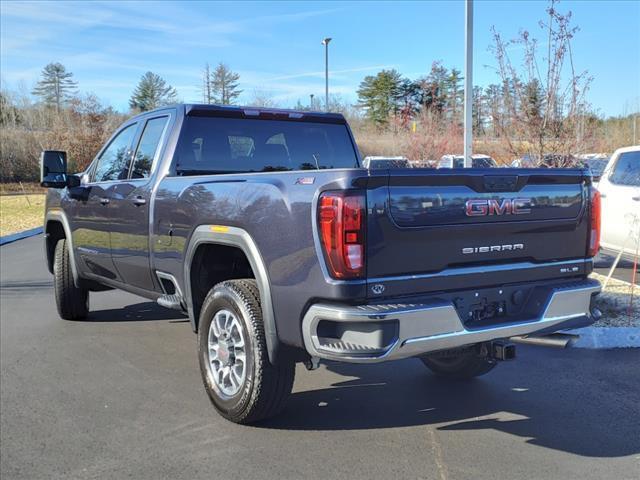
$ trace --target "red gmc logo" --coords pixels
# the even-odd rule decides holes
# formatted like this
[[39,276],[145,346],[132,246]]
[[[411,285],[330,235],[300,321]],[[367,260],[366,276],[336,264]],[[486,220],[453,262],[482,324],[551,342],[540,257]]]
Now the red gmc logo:
[[516,198],[512,199],[504,199],[500,200],[492,199],[472,199],[465,202],[465,212],[467,216],[480,216],[503,215],[518,215],[531,213],[532,200],[529,198]]

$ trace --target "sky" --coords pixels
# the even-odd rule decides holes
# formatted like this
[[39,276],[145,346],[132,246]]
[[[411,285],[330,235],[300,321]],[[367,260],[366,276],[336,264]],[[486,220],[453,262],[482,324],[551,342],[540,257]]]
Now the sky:
[[[364,77],[390,67],[413,79],[427,74],[433,61],[462,70],[464,66],[464,1],[392,2],[114,2],[21,2],[4,0],[0,1],[0,77],[3,89],[31,91],[43,67],[50,62],[61,62],[72,72],[81,92],[93,92],[104,102],[122,111],[128,110],[128,100],[140,77],[148,70],[160,75],[176,89],[183,102],[201,101],[200,86],[203,64],[223,62],[240,74],[241,101],[248,102],[256,95],[269,96],[282,107],[293,106],[298,100],[308,105],[310,94],[324,98],[324,37],[332,37],[329,49],[330,92],[341,96],[344,101],[355,103],[357,87]],[[559,11],[573,13],[572,23],[580,28],[572,43],[576,71],[588,70],[593,79],[587,99],[601,116],[624,115],[640,109],[640,0],[616,1],[563,1],[559,4]],[[522,28],[541,40],[543,48],[545,37],[537,22],[545,17],[546,1],[474,1],[474,84],[484,86],[496,82],[495,61],[490,51],[492,25],[507,39],[514,38]],[[517,47],[512,53],[517,60]]]

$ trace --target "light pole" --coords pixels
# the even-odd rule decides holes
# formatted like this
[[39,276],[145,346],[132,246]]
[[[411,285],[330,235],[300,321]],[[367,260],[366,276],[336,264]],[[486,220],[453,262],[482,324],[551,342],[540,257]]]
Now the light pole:
[[314,94],[310,94],[310,110],[313,110],[314,108]]
[[464,96],[464,167],[468,168],[472,167],[472,107],[473,85],[472,73],[473,61],[473,0],[465,0],[465,73]]
[[328,111],[329,109],[329,101],[328,72],[328,47],[329,43],[333,38],[328,37],[323,39],[321,43],[325,46],[325,110]]

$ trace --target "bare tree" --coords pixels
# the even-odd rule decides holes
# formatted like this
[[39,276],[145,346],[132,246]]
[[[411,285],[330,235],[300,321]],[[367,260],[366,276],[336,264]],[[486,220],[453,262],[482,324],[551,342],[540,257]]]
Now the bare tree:
[[276,100],[274,100],[274,96],[271,92],[264,90],[254,89],[251,99],[247,105],[249,106],[269,108],[275,108],[279,106]]
[[207,62],[203,70],[202,75],[202,84],[200,87],[203,97],[203,104],[209,104],[213,103],[212,89],[211,80],[211,72],[209,63]]
[[[507,41],[493,28],[493,50],[497,63],[497,71],[502,83],[502,107],[500,111],[491,107],[492,123],[507,142],[513,155],[517,156],[528,154],[539,161],[546,159],[547,166],[568,166],[572,161],[571,155],[581,149],[585,119],[589,113],[589,107],[585,95],[592,80],[587,71],[577,72],[574,65],[571,43],[579,28],[570,26],[571,12],[562,15],[556,8],[557,0],[551,0],[547,13],[547,20],[539,23],[547,38],[547,48],[546,57],[540,58],[539,50],[540,42],[527,31],[521,31],[516,39]],[[509,53],[514,50],[523,52],[522,64],[517,66]]]

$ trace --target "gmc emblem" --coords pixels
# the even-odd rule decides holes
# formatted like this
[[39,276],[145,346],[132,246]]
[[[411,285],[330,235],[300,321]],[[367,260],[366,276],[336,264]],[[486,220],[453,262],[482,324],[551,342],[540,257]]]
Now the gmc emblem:
[[492,199],[475,199],[467,200],[465,204],[465,212],[467,216],[480,216],[503,215],[518,215],[531,213],[532,200],[529,198],[515,198],[513,199],[504,199],[500,200]]

